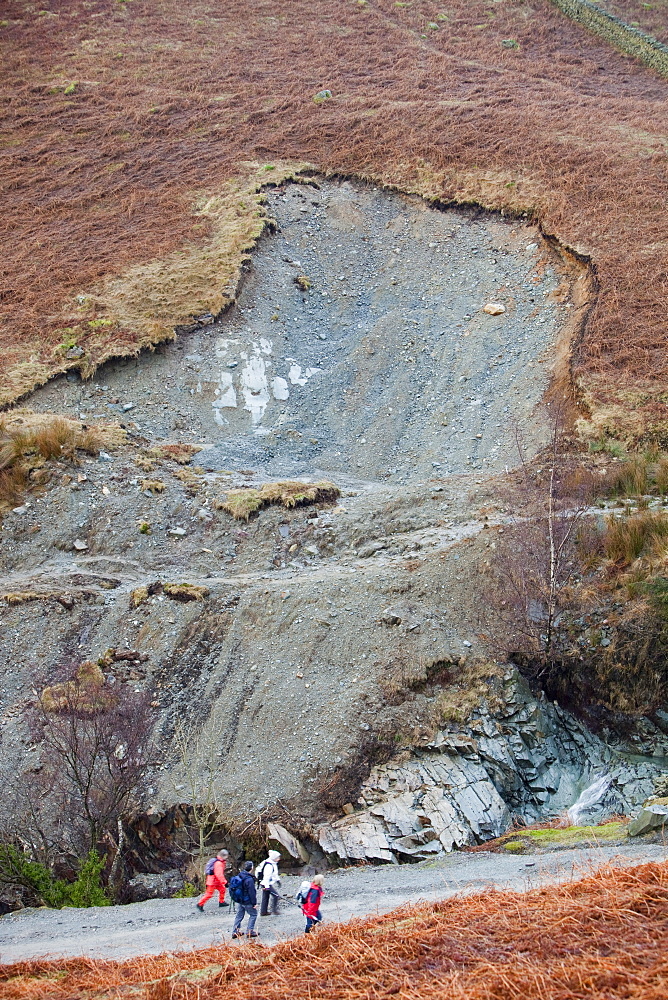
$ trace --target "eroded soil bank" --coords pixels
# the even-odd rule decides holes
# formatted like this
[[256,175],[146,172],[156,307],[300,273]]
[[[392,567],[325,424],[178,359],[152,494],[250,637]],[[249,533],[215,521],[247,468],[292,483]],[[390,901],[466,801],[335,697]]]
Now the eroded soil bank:
[[[204,326],[155,352],[103,367],[90,383],[59,378],[31,396],[31,407],[88,419],[117,418],[147,437],[194,441],[206,446],[198,461],[207,469],[251,470],[269,477],[326,474],[349,481],[400,481],[475,470],[493,472],[517,464],[516,429],[519,425],[531,449],[544,442],[544,424],[537,411],[554,365],[558,333],[570,318],[569,288],[573,276],[532,225],[474,211],[435,210],[422,200],[348,182],[292,183],[268,194],[268,211],[276,219],[276,231],[260,240],[236,302],[220,323]],[[498,303],[506,310],[499,316],[482,311],[487,303]]]
[[[183,801],[187,784],[171,756],[176,721],[200,731],[230,822],[245,824],[276,811],[288,827],[292,815],[333,822],[357,795],[372,765],[433,738],[437,696],[423,684],[433,663],[448,664],[454,686],[468,663],[488,655],[479,578],[507,514],[499,487],[506,468],[517,464],[517,433],[531,455],[546,441],[550,419],[542,401],[552,374],[564,375],[564,330],[573,329],[572,274],[530,225],[474,212],[439,211],[417,200],[351,183],[320,182],[279,188],[269,195],[277,231],[264,237],[251,260],[236,303],[219,322],[203,322],[153,354],[104,367],[88,384],[62,377],[32,395],[31,407],[92,423],[116,418],[129,433],[125,444],[73,470],[58,462],[43,490],[4,518],[0,554],[6,593],[25,596],[2,607],[5,665],[0,726],[3,771],[8,777],[36,759],[25,715],[37,689],[108,649],[137,650],[145,659],[113,661],[107,672],[151,693],[160,752],[147,779],[144,807],[157,822],[168,806]],[[494,745],[501,769],[483,775],[468,763],[457,844],[493,836],[525,806],[533,819],[554,802],[564,809],[597,776],[587,744],[567,735],[568,770],[561,788],[561,756],[542,754],[540,732],[523,758],[520,751],[528,716],[540,711],[527,701],[512,708],[514,750]],[[338,505],[265,509],[245,524],[220,508],[229,490],[290,476],[312,481],[327,475],[344,491]],[[138,604],[131,594],[158,581],[195,583],[208,591],[205,600],[180,603],[155,587]],[[187,467],[150,452],[154,443],[190,443],[202,448]],[[637,799],[661,764],[640,760],[645,772],[623,777]],[[468,734],[461,745],[441,743],[438,751],[466,762]],[[501,797],[491,822],[489,796],[475,792],[479,779]],[[382,836],[413,851],[390,821]],[[452,847],[451,823],[433,838],[444,850]],[[419,848],[429,832],[411,805]],[[455,799],[448,781],[437,780],[441,800]],[[454,715],[442,720],[441,732],[462,730]],[[610,757],[597,745],[596,767],[606,768]],[[476,724],[484,730],[490,714],[483,708]],[[654,752],[641,742],[637,756]]]

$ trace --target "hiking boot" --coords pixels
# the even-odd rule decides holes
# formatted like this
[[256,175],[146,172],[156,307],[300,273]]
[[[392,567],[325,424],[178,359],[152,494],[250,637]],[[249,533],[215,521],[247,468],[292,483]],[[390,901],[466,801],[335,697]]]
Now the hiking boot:
[[219,902],[219,908],[228,907],[229,907],[229,903],[227,902]]
[[200,912],[204,912],[204,905],[198,902],[196,905],[196,907]]
[[231,935],[231,939],[235,939],[242,938],[243,936],[242,932],[238,931],[236,932],[235,932]]
[[258,932],[253,931],[247,933],[247,937],[252,938],[256,938],[260,936]]

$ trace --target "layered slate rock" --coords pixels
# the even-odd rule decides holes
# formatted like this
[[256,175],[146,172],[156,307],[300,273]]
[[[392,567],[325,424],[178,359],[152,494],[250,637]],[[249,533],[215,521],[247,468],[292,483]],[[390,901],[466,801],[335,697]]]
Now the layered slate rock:
[[613,814],[633,812],[652,791],[661,766],[649,758],[636,758],[633,764],[593,734],[559,706],[535,698],[513,668],[506,675],[505,704],[493,713],[483,706],[459,732],[440,731],[407,761],[398,759],[374,768],[362,787],[357,812],[319,828],[319,842],[325,853],[344,859],[377,859],[389,861],[418,859],[495,838],[507,831],[514,822],[529,823],[564,812],[577,803],[589,822],[597,822]]

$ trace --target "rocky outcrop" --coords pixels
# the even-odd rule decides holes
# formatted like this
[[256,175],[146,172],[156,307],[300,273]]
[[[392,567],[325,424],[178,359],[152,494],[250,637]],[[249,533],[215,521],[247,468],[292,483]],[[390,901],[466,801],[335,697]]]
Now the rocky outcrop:
[[583,727],[574,717],[556,705],[534,697],[513,668],[506,673],[503,705],[492,713],[483,706],[459,732],[441,732],[407,759],[398,758],[374,769],[361,788],[357,811],[318,829],[319,842],[325,853],[343,858],[393,861],[424,858],[459,847],[481,843],[505,833],[515,821],[527,824],[571,809],[571,822],[597,822],[613,814],[633,812],[651,793],[661,768],[659,762],[636,757],[632,764]]

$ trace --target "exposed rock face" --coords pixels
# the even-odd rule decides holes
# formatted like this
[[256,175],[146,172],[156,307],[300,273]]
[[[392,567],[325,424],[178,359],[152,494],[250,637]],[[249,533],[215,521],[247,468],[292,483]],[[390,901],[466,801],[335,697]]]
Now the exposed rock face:
[[130,881],[128,887],[131,902],[138,902],[158,898],[172,898],[177,892],[183,888],[184,882],[183,876],[179,870],[175,869],[163,873],[155,874],[138,874]]
[[324,851],[344,859],[380,859],[388,861],[415,859],[494,838],[508,830],[514,819],[529,823],[572,808],[571,822],[597,822],[615,813],[631,813],[650,793],[661,766],[650,759],[630,764],[582,726],[575,718],[555,705],[535,699],[513,669],[506,676],[506,703],[494,713],[481,709],[460,733],[442,732],[408,761],[397,759],[374,769],[362,787],[358,812],[319,829],[319,842]]

